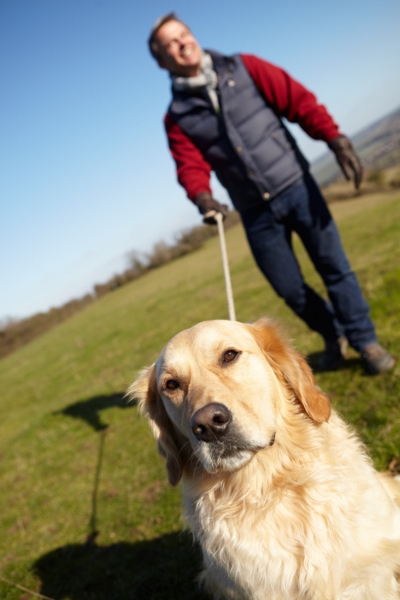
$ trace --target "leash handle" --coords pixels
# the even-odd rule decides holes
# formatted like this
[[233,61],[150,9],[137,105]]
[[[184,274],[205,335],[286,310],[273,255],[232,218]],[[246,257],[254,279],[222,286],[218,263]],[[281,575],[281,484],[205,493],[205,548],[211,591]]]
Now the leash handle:
[[219,236],[223,267],[224,272],[225,284],[228,307],[228,311],[230,320],[236,321],[236,319],[232,289],[229,269],[227,253],[225,239],[223,221],[223,215],[217,211],[214,217],[217,223]]

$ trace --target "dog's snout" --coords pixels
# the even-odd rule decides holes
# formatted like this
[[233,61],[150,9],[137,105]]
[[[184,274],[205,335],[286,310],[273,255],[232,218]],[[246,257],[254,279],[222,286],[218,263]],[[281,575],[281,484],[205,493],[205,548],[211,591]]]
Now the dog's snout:
[[225,434],[232,419],[231,413],[225,405],[218,403],[211,403],[199,409],[192,417],[191,422],[192,431],[198,440],[210,442],[221,437]]

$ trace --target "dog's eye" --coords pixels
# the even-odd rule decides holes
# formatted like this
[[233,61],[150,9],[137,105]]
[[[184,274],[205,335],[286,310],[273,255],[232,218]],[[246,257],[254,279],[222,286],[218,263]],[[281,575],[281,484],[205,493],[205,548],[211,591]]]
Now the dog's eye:
[[236,351],[231,349],[231,350],[226,351],[224,355],[223,356],[223,362],[226,363],[234,361],[237,356],[238,356],[239,352]]
[[170,390],[174,390],[178,388],[179,387],[179,383],[175,380],[171,379],[166,381],[165,387]]

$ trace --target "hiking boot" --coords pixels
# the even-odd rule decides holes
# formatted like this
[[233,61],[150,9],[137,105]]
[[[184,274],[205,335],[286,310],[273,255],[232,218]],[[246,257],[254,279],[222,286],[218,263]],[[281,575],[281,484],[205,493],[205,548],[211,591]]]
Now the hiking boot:
[[396,361],[394,357],[378,343],[374,342],[366,346],[361,353],[363,363],[366,369],[371,375],[375,375],[387,372],[393,367]]
[[325,348],[316,365],[319,371],[330,371],[337,370],[345,359],[347,358],[347,351],[348,343],[345,336],[341,336],[335,340],[325,340]]

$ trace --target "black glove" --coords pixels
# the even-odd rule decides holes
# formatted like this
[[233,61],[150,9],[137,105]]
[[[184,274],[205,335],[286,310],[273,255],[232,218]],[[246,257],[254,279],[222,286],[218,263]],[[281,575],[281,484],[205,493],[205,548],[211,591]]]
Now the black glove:
[[328,143],[329,148],[335,153],[336,159],[344,174],[347,180],[354,179],[355,188],[358,189],[361,183],[363,176],[363,167],[349,139],[344,136],[338,136]]
[[216,224],[215,214],[220,212],[225,220],[229,210],[227,205],[221,204],[217,201],[207,192],[203,192],[194,197],[194,203],[198,207],[199,211],[203,216],[203,222],[209,224]]

